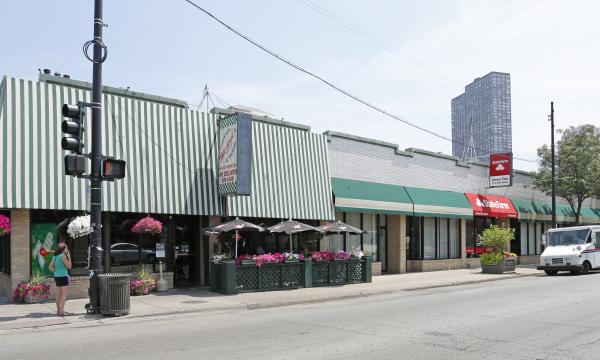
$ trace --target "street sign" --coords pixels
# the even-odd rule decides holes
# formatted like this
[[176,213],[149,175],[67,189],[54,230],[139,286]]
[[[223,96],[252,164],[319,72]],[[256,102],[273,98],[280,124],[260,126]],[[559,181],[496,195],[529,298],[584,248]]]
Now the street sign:
[[163,243],[156,243],[156,248],[155,257],[158,259],[163,259],[166,257],[165,250],[165,244]]

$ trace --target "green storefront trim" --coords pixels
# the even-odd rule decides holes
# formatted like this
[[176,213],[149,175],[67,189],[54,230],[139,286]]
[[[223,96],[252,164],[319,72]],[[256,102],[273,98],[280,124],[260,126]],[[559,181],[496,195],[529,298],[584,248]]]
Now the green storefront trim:
[[[526,220],[551,222],[552,220],[551,203],[542,201],[518,199],[510,198],[518,213],[518,218],[521,220]],[[562,223],[575,223],[575,214],[569,205],[563,204],[556,204],[557,218],[557,222]],[[580,223],[585,223],[596,224],[600,223],[600,209],[595,209],[584,207],[582,207],[580,217]]]
[[347,179],[339,178],[331,178],[332,188],[335,198],[335,203],[336,209],[348,212],[361,212],[388,214],[413,215],[413,204],[408,194],[403,186]]

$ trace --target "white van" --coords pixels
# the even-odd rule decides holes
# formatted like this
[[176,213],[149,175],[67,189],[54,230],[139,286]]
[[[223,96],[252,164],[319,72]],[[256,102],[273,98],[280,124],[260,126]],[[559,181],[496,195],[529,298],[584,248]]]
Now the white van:
[[590,270],[596,268],[600,268],[600,225],[593,226],[581,226],[550,229],[543,239],[545,243],[546,247],[540,257],[540,265],[536,268],[539,270],[544,270],[547,275],[556,275],[558,271],[569,271],[575,274],[585,274]]

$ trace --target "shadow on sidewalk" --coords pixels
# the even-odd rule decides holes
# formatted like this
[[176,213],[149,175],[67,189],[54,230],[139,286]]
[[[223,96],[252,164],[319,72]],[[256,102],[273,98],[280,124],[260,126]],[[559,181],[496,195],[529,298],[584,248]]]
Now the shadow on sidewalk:
[[56,318],[57,316],[58,315],[52,313],[46,312],[34,312],[36,313],[25,314],[27,315],[15,316],[0,316],[0,322],[11,321],[22,319],[33,319],[52,318]]

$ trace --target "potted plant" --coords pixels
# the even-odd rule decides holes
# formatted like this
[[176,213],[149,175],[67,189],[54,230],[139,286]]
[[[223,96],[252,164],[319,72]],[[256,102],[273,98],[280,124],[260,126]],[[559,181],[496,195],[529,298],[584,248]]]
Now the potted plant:
[[351,254],[350,253],[343,250],[338,250],[334,255],[334,260],[337,261],[346,261],[350,259],[351,258]]
[[39,273],[35,273],[28,282],[23,282],[19,283],[13,294],[13,301],[16,303],[39,303],[43,301],[48,299],[50,294],[50,285],[43,283],[43,276]]
[[147,269],[142,269],[137,272],[130,282],[130,291],[131,295],[148,295],[152,290],[156,288],[156,281],[152,273]]
[[491,251],[480,254],[480,260],[483,273],[492,273],[499,274],[506,272],[514,271],[516,266],[517,260],[516,254],[510,253],[506,249],[515,236],[515,230],[502,226],[492,225],[492,226],[484,230],[481,236],[481,240],[484,246],[491,249]]
[[11,224],[10,219],[6,216],[0,214],[0,236],[2,236],[11,232]]
[[140,239],[138,249],[138,259],[139,263],[138,266],[141,266],[142,260],[142,236],[149,236],[162,233],[163,228],[163,224],[159,221],[149,216],[146,216],[138,221],[132,228],[131,230],[133,233],[140,234]]
[[297,263],[302,260],[304,260],[304,255],[302,254],[295,254],[291,252],[286,252],[283,254],[284,258],[284,262],[287,263]]

